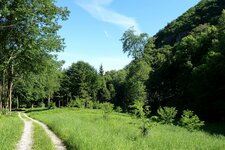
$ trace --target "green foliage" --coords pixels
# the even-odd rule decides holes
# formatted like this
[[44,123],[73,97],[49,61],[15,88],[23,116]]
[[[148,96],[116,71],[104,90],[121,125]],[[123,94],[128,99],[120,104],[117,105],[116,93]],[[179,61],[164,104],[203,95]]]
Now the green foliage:
[[123,44],[123,51],[124,53],[128,52],[128,56],[132,56],[134,59],[141,58],[143,56],[144,48],[147,42],[148,36],[146,33],[142,33],[139,35],[135,35],[135,30],[132,28],[131,28],[126,31],[125,32],[122,37],[121,40]]
[[158,116],[159,114],[159,119],[160,123],[167,124],[168,124],[172,125],[175,119],[175,117],[177,113],[177,111],[175,107],[161,107],[157,110]]
[[144,102],[136,100],[132,106],[131,104],[130,108],[132,109],[132,111],[137,118],[144,118],[145,116],[144,106]]
[[140,127],[141,133],[141,134],[143,137],[147,137],[149,135],[149,131],[152,130],[153,127],[157,126],[157,122],[155,122],[148,118],[142,118],[142,122],[141,120],[142,123]]
[[140,119],[141,123],[140,130],[142,136],[145,137],[149,134],[149,132],[156,124],[156,122],[152,122],[152,120],[148,118],[146,118],[146,116],[150,115],[151,111],[150,112],[150,107],[148,106],[144,106],[144,102],[140,101],[135,101],[133,105],[131,106],[131,110],[132,109],[135,116]]
[[101,109],[101,103],[97,102],[99,101],[94,101],[93,104],[93,108],[96,109]]
[[158,32],[155,36],[156,38],[157,36],[156,43],[156,47],[160,47],[164,45],[173,45],[178,42],[184,37],[187,36],[192,29],[195,28],[201,24],[209,23],[210,24],[214,25],[218,23],[218,19],[225,6],[225,2],[222,0],[201,0],[197,5],[191,8],[186,12],[175,20],[170,23],[163,29]]
[[117,106],[119,106],[124,110],[126,110],[127,109],[127,105],[125,97],[125,88],[126,80],[127,70],[125,69],[121,69],[123,70],[115,71],[110,71],[106,72],[104,76],[106,83],[106,84],[111,95],[111,100],[109,100]]
[[117,106],[115,110],[117,112],[121,113],[123,111],[121,107]]
[[89,100],[87,101],[86,102],[86,108],[93,109],[94,105],[94,102],[90,100]]
[[[1,39],[0,44],[1,49],[0,54],[0,65],[1,63],[0,70],[1,78],[4,78],[2,86],[7,94],[1,93],[8,102],[9,104],[9,109],[11,109],[11,94],[14,88],[14,82],[24,78],[30,73],[42,76],[42,71],[51,70],[51,67],[46,67],[49,61],[54,61],[55,57],[53,53],[62,51],[64,48],[64,41],[58,34],[58,30],[62,27],[57,23],[61,20],[66,20],[70,12],[65,8],[56,6],[54,0],[46,0],[44,1],[19,1],[13,1],[9,2],[3,1],[0,2],[0,6],[1,26],[8,26],[4,28],[1,27],[0,38]],[[46,87],[46,91],[50,96],[54,91],[56,82],[52,82],[50,78],[48,83],[52,84]],[[54,76],[55,74],[51,72],[53,74],[47,74],[50,76]],[[6,85],[10,85],[10,88],[7,88]],[[52,77],[54,81],[55,77]],[[34,85],[34,82],[30,83]],[[22,95],[20,91],[20,96]],[[34,94],[30,94],[33,96]]]
[[45,108],[45,103],[44,102],[40,102],[38,105],[38,107],[43,108]]
[[75,100],[71,100],[69,104],[67,105],[70,107],[76,107],[81,108],[85,108],[86,100],[85,99],[77,98]]
[[103,66],[101,63],[99,70],[99,75],[102,76],[104,75],[104,71]]
[[106,102],[107,103],[102,103],[101,106],[101,108],[103,112],[103,118],[108,119],[111,112],[112,114],[114,106],[114,105],[110,103]]
[[126,93],[125,96],[126,101],[126,105],[132,105],[136,100],[139,101],[143,101],[147,99],[147,95],[145,82],[147,81],[149,76],[149,71],[150,73],[151,69],[145,61],[140,60],[136,60],[136,61],[131,62],[129,66],[128,67],[128,73],[126,77],[125,86]]
[[3,115],[9,115],[10,113],[8,109],[4,109],[4,108],[0,110],[0,116]]
[[90,66],[89,64],[82,61],[78,61],[77,63],[73,63],[66,71],[66,76],[68,77],[68,81],[65,86],[68,87],[69,92],[68,94],[70,93],[72,98],[78,97],[84,99],[91,99],[96,100],[96,98],[98,87],[98,74],[94,67]]
[[195,115],[193,111],[188,110],[184,110],[182,115],[182,119],[181,117],[180,122],[181,126],[182,126],[189,130],[190,131],[199,130],[200,128],[200,127],[204,126],[204,121],[201,121],[197,115]]
[[178,109],[187,108],[194,109],[199,111],[199,116],[212,121],[219,120],[223,120],[225,113],[224,109],[225,105],[224,99],[225,97],[225,84],[224,75],[225,59],[224,46],[225,41],[224,16],[224,11],[225,1],[217,0],[208,1],[204,0],[177,19],[167,25],[166,27],[153,37],[149,39],[144,51],[144,59],[152,69],[149,75],[149,78],[146,85],[147,92],[150,105],[157,106],[163,104],[176,106]]
[[100,86],[99,84],[100,88],[98,90],[97,96],[99,101],[102,102],[109,102],[111,98],[111,96],[110,92],[107,87],[106,82],[103,76],[102,78],[101,76],[100,81]]
[[49,104],[48,108],[51,109],[55,109],[56,107],[56,106],[55,102],[52,102],[52,100]]

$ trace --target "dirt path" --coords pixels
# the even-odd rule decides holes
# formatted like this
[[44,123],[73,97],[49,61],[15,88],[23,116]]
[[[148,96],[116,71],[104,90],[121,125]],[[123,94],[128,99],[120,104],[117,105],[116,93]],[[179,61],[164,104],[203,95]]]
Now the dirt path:
[[21,117],[21,113],[18,114],[18,115],[21,120],[23,120],[24,124],[24,128],[22,136],[20,141],[17,145],[17,150],[31,150],[32,146],[32,122],[31,120],[27,120]]
[[44,124],[39,121],[36,120],[29,117],[25,114],[23,115],[32,121],[38,124],[43,127],[46,132],[52,141],[55,146],[56,150],[66,150],[66,148],[62,142],[49,128]]
[[45,130],[47,134],[50,138],[52,142],[55,146],[56,150],[66,150],[66,148],[62,142],[48,127],[44,124],[34,119],[29,117],[24,113],[23,114],[26,119],[25,120],[22,116],[21,118],[21,113],[18,114],[18,115],[21,120],[23,120],[24,124],[25,124],[23,134],[20,141],[17,145],[17,150],[31,150],[32,148],[32,142],[33,144],[32,135],[32,122],[34,122],[40,125]]

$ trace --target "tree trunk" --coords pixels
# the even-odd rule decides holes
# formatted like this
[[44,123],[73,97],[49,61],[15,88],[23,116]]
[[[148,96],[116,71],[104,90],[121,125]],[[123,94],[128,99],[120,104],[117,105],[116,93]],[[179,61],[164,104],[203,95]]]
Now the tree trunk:
[[13,66],[11,63],[8,70],[8,77],[9,75],[8,80],[8,90],[7,101],[7,105],[10,112],[11,112],[12,108],[12,97],[13,83]]
[[48,107],[50,107],[50,105],[51,99],[49,94],[48,101]]
[[58,101],[59,109],[61,107],[60,104],[60,100]]
[[4,87],[5,89],[5,83],[4,85],[5,81],[5,71],[3,71],[2,74],[1,87],[0,94],[1,100],[0,101],[2,110],[5,106],[5,93],[4,95],[5,91]]
[[9,86],[9,96],[8,94],[9,98],[9,110],[11,113],[12,107],[12,91],[13,83],[14,82],[10,81]]
[[17,109],[19,109],[19,98],[17,96]]
[[2,110],[2,80],[0,83],[0,110]]

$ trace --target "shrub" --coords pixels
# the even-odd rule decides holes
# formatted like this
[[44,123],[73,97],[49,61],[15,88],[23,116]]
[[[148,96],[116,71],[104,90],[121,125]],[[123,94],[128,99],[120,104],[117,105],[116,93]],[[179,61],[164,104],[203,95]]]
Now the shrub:
[[116,107],[115,111],[119,113],[123,111],[122,108],[118,106],[119,107]]
[[76,103],[75,100],[71,100],[67,105],[67,107],[75,107]]
[[56,104],[54,102],[50,102],[48,108],[51,109],[52,107],[52,109],[56,108]]
[[105,119],[109,117],[109,115],[113,110],[114,105],[110,103],[106,102],[107,103],[103,103],[101,104],[101,108],[103,111],[103,116]]
[[204,121],[201,121],[197,115],[195,115],[193,111],[188,110],[184,110],[180,120],[181,127],[182,126],[189,130],[190,131],[199,130],[200,128],[200,127],[204,126]]
[[177,113],[177,111],[175,107],[160,107],[157,111],[157,112],[159,115],[159,119],[160,123],[167,124],[168,124],[172,125],[175,119],[174,119]]
[[157,122],[155,122],[147,118],[142,118],[141,121],[142,119],[142,123],[140,127],[141,133],[142,136],[145,137],[149,135],[149,131],[155,126],[157,125]]
[[101,109],[101,105],[98,101],[94,101],[93,104],[93,109]]
[[94,104],[93,101],[90,100],[86,102],[86,108],[93,109]]
[[81,108],[85,108],[85,106],[86,100],[84,99],[76,98],[75,103],[75,107]]
[[137,118],[142,118],[150,114],[151,113],[150,108],[149,106],[144,106],[144,102],[140,101],[135,101],[133,105],[129,107],[133,110],[132,111]]
[[76,107],[81,108],[85,108],[85,106],[86,100],[78,98],[74,99],[76,100],[71,100],[67,106],[70,107]]
[[6,115],[10,114],[9,110],[7,109],[2,108],[4,109],[0,110],[0,115]]
[[144,102],[142,101],[135,101],[133,105],[129,108],[133,109],[134,116],[135,115],[138,119],[139,117],[141,122],[140,131],[142,136],[145,137],[149,134],[149,132],[157,123],[153,121],[148,118],[145,117],[149,115],[150,115],[151,111],[150,110],[150,106],[144,106]]
[[39,104],[38,102],[38,107],[41,108],[45,108],[45,103],[44,102],[40,102]]

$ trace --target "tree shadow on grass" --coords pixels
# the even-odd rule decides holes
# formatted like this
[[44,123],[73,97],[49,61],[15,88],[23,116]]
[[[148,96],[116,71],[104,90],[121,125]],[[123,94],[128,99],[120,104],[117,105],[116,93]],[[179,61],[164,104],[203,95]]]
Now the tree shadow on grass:
[[25,111],[25,113],[36,112],[51,110],[48,108],[37,108],[33,109],[30,109]]
[[203,128],[204,131],[210,134],[216,135],[214,134],[218,135],[222,135],[225,136],[225,122],[221,122],[219,123],[206,123],[204,127]]

